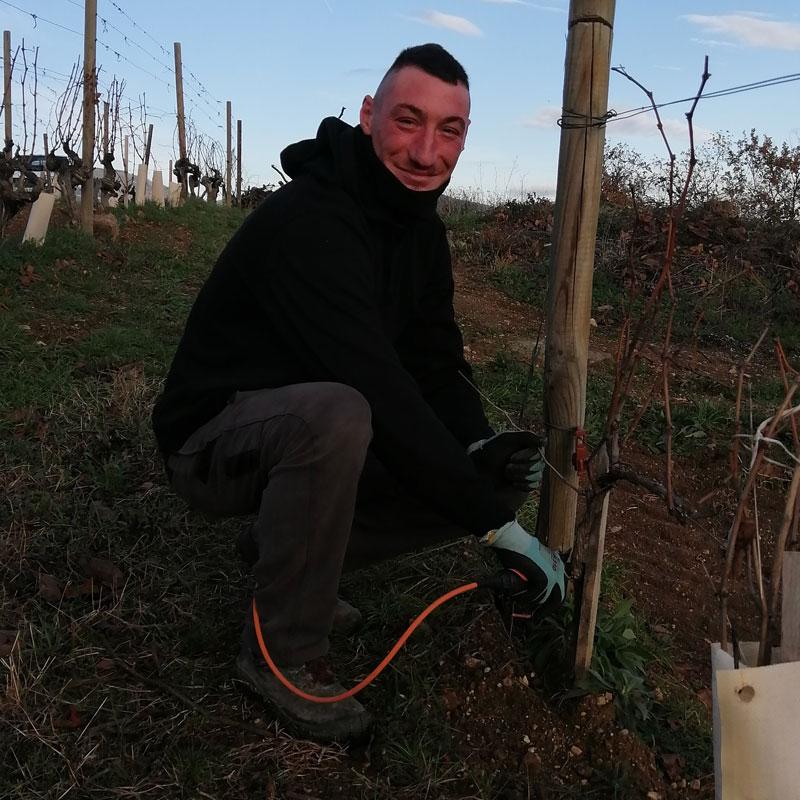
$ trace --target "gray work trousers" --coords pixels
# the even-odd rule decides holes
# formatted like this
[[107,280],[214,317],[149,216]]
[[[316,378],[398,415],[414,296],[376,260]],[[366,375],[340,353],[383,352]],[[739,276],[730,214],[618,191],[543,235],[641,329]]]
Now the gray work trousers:
[[257,513],[254,531],[260,557],[254,567],[255,597],[264,638],[275,661],[284,666],[297,666],[326,653],[341,572],[466,535],[466,531],[450,523],[405,491],[386,471],[368,448],[372,437],[370,405],[356,389],[337,383],[305,383],[270,389],[237,393],[220,413],[190,436],[178,453],[169,456],[167,466],[173,488],[193,508],[219,518]]

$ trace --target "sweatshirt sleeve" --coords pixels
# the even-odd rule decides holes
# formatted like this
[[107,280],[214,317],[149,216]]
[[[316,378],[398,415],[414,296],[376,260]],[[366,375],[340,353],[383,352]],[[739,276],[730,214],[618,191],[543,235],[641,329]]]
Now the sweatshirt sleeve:
[[463,356],[463,339],[455,318],[453,303],[454,288],[449,248],[443,228],[440,228],[433,263],[430,268],[428,287],[423,296],[418,312],[397,344],[402,362],[416,379],[425,398],[439,418],[464,447],[480,439],[489,437],[494,434],[485,415],[470,367]]
[[514,513],[497,499],[489,481],[477,473],[462,444],[453,436],[422,395],[419,384],[405,368],[382,328],[375,300],[368,242],[349,221],[327,215],[310,222],[308,217],[289,222],[271,239],[264,257],[266,262],[246,268],[242,274],[257,302],[283,336],[292,358],[297,359],[306,373],[320,380],[336,381],[357,389],[371,405],[373,424],[373,448],[378,458],[396,479],[448,519],[478,536],[511,520]]

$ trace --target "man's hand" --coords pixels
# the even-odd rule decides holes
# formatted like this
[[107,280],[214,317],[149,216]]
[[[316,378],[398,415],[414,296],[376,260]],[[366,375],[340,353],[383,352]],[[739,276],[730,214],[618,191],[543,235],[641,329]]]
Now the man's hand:
[[496,489],[509,489],[527,494],[538,488],[541,483],[545,465],[543,451],[547,439],[528,431],[502,433],[470,445],[467,451],[480,472],[490,477]]
[[538,488],[541,484],[545,466],[543,451],[543,446],[533,448],[528,448],[515,452],[509,457],[504,471],[505,479],[511,487],[519,491],[531,492]]
[[514,520],[487,534],[481,541],[494,549],[503,567],[520,572],[527,579],[526,592],[530,594],[533,601],[541,606],[547,603],[548,607],[561,605],[565,597],[565,573],[563,561],[557,551],[549,549]]

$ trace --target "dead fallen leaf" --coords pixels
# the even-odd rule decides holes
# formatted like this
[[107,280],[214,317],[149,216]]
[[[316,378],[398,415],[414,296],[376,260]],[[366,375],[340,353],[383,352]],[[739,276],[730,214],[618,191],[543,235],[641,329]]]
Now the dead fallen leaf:
[[57,602],[61,600],[62,596],[62,587],[58,581],[52,576],[44,573],[39,573],[38,594],[43,598],[51,602]]
[[675,782],[681,779],[685,765],[685,760],[681,755],[673,753],[668,753],[661,756],[665,771],[670,780]]
[[17,631],[11,630],[0,630],[0,657],[7,657],[11,652],[17,636]]
[[696,694],[698,699],[706,708],[710,712],[712,709],[712,692],[711,688],[704,688],[699,690]]
[[447,711],[453,711],[461,705],[462,700],[455,691],[448,689],[443,692],[442,697],[442,703]]
[[34,266],[30,264],[21,267],[19,281],[21,286],[26,287],[30,286],[32,282],[40,280],[40,276],[36,275]]
[[54,719],[53,721],[53,725],[56,729],[73,730],[77,728],[81,725],[81,720],[76,707],[74,704],[68,704],[68,709],[66,717]]
[[85,569],[85,574],[110,587],[114,588],[122,584],[124,576],[121,570],[117,566],[107,559],[95,558],[90,558]]
[[89,578],[80,583],[68,582],[64,589],[63,596],[66,598],[74,598],[92,595],[94,584],[93,579]]

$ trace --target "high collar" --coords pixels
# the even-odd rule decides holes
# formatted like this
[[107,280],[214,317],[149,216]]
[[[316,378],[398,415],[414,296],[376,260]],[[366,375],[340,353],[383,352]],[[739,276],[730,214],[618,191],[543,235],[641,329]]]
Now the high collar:
[[368,215],[400,223],[414,219],[432,219],[436,217],[437,201],[445,190],[449,181],[434,190],[418,191],[407,188],[398,179],[381,161],[375,152],[370,136],[364,133],[360,126],[355,126],[354,131],[355,148],[359,175],[359,188]]

